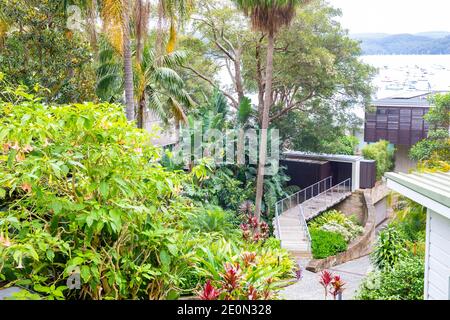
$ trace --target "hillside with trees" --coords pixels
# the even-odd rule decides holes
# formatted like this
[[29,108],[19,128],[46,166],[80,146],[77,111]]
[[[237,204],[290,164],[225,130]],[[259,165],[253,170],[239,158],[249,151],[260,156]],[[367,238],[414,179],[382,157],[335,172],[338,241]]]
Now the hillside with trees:
[[450,54],[450,34],[446,32],[426,32],[428,33],[410,34],[399,34],[395,35],[381,34],[368,34],[352,35],[353,38],[360,41],[363,54],[368,55],[412,54],[430,54],[434,55],[441,54]]

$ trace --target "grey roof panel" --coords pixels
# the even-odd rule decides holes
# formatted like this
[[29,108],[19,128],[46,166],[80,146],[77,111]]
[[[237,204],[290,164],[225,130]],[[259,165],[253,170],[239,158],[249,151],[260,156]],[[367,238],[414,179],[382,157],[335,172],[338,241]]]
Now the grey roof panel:
[[422,92],[408,93],[408,95],[402,94],[401,93],[395,96],[380,99],[372,101],[372,105],[378,107],[412,107],[425,108],[429,108],[431,105],[429,101],[429,97],[435,94],[440,93],[448,93],[445,91],[435,91],[433,92]]
[[418,172],[409,174],[399,173],[394,173],[390,172],[385,174],[386,178],[396,182],[429,198],[450,208],[450,172],[445,173],[441,172],[437,173],[418,173]]
[[295,151],[287,151],[283,153],[284,159],[288,160],[303,159],[308,159],[322,161],[332,161],[353,162],[362,161],[364,158],[360,156],[342,155],[327,154],[315,153]]

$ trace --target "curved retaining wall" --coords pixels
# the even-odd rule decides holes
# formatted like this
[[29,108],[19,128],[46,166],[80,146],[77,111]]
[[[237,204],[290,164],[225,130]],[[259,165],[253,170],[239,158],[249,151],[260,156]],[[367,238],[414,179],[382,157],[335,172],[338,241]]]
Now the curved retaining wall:
[[[346,251],[324,259],[311,259],[306,268],[309,271],[318,272],[349,261],[359,258],[368,254],[371,252],[371,246],[375,237],[375,208],[372,201],[370,190],[363,191],[358,191],[354,193],[352,197],[358,194],[362,200],[362,205],[361,220],[365,222],[365,229],[363,234],[351,243]],[[344,201],[354,201],[354,199],[350,198]]]

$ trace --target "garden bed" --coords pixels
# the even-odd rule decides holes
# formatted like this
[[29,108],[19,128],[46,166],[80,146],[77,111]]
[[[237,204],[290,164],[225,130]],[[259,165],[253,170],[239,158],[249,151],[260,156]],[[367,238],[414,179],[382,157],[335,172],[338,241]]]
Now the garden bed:
[[321,259],[312,259],[308,264],[306,268],[308,271],[315,272],[319,272],[323,270],[361,257],[366,255],[371,251],[371,247],[375,234],[375,210],[369,192],[362,193],[364,205],[363,215],[366,222],[364,228],[364,233],[350,243],[347,250],[345,251],[329,257]]

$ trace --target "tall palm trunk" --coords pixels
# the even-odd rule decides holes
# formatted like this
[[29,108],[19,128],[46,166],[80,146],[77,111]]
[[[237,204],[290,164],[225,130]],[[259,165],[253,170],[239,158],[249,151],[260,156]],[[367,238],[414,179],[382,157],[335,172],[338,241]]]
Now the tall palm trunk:
[[97,36],[96,24],[98,7],[97,0],[91,0],[89,4],[88,12],[87,17],[87,25],[89,33],[89,37],[90,45],[92,49],[95,53],[96,54],[98,53]]
[[146,106],[145,93],[144,95],[140,100],[138,104],[137,121],[137,127],[143,129],[144,127],[144,113]]
[[274,34],[269,32],[268,41],[266,62],[265,83],[264,106],[262,114],[261,131],[259,150],[259,160],[257,174],[255,208],[255,215],[259,221],[260,220],[264,184],[265,166],[267,151],[267,131],[269,123],[269,114],[272,103],[272,91],[273,69],[274,41]]
[[126,116],[129,122],[135,120],[134,95],[133,76],[132,61],[132,57],[130,39],[129,17],[130,11],[130,0],[124,0],[123,13],[123,50],[124,72],[124,86],[125,92],[126,112]]

